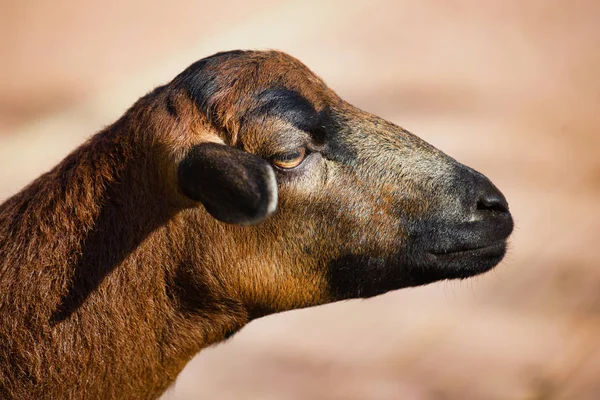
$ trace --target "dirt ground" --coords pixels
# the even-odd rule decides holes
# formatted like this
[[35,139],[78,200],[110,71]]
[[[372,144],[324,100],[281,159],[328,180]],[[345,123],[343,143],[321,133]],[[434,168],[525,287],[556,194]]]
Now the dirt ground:
[[343,97],[358,106],[400,124],[465,163],[487,174],[506,194],[517,223],[508,258],[491,273],[467,281],[442,283],[392,293],[366,301],[353,301],[277,315],[255,321],[228,342],[204,351],[190,363],[164,399],[358,399],[545,399],[600,399],[600,255],[598,251],[600,226],[600,5],[597,1],[499,0],[464,0],[282,1],[158,2],[110,0],[95,4],[72,0],[4,2],[0,6],[0,200],[8,197],[29,181],[53,165],[86,138],[118,117],[137,97],[169,79],[192,62],[217,51],[238,48],[278,48],[303,60]]

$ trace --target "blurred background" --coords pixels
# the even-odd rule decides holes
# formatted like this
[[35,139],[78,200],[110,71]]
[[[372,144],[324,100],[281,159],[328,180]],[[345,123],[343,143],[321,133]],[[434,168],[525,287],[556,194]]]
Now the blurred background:
[[240,48],[284,50],[301,59],[347,101],[405,127],[459,160],[488,175],[507,196],[517,224],[508,258],[491,273],[465,281],[442,282],[425,287],[398,291],[366,301],[352,301],[272,316],[253,322],[231,340],[202,352],[192,361],[163,399],[409,399],[600,399],[600,157],[600,5],[599,1],[507,0],[233,1],[149,1],[1,0],[0,15],[0,202],[59,161],[82,141],[121,115],[138,97],[170,79],[194,61],[218,51]]

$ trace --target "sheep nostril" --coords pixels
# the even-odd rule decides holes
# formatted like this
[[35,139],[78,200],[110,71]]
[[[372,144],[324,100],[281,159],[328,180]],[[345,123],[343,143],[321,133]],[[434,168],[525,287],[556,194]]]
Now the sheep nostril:
[[478,199],[476,207],[478,211],[485,211],[503,213],[509,213],[508,204],[506,200],[503,195],[496,190],[494,190],[481,194]]

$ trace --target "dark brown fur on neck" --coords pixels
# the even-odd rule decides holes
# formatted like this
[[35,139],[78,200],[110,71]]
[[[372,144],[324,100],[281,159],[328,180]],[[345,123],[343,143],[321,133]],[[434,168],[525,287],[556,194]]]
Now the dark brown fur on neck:
[[[162,392],[175,378],[188,360],[202,348],[241,328],[248,320],[246,308],[219,292],[218,286],[210,284],[210,277],[186,276],[187,264],[194,262],[195,240],[181,214],[186,207],[168,194],[163,150],[155,131],[171,117],[151,106],[161,94],[152,94],[139,102],[112,126],[94,136],[57,166],[0,206],[0,370],[0,398],[36,399],[49,398],[151,398]],[[205,290],[197,291],[196,282],[201,282]],[[198,308],[197,298],[207,306]]]

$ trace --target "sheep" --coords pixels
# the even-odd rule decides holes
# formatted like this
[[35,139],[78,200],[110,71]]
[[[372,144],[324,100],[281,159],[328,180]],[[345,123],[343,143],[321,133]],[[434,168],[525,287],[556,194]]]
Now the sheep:
[[346,103],[297,59],[278,51],[229,51],[198,60],[171,81],[139,99],[119,120],[88,140],[56,166],[0,205],[0,397],[9,399],[156,398],[170,386],[188,361],[201,349],[228,338],[252,320],[274,313],[354,298],[367,298],[397,289],[483,273],[501,262],[514,224],[505,197],[485,176],[463,165],[402,128]]

